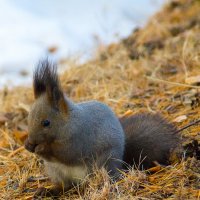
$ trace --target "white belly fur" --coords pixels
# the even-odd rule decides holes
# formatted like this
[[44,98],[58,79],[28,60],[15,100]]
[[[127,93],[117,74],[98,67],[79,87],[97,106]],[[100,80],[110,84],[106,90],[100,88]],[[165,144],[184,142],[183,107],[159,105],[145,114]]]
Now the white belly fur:
[[45,162],[46,169],[49,176],[52,180],[52,181],[56,183],[63,184],[63,182],[66,187],[72,183],[78,184],[80,182],[86,177],[87,173],[87,168],[84,166],[68,166],[61,163],[55,162]]

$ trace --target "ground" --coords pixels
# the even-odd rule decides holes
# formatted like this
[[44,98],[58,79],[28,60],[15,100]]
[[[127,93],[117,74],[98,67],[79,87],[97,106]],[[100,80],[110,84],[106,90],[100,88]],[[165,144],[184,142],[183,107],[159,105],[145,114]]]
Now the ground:
[[[156,113],[160,113],[179,128],[192,122],[199,118],[200,110],[200,14],[200,0],[195,0],[170,1],[161,11],[151,18],[146,26],[141,29],[135,29],[129,37],[116,44],[112,44],[106,48],[102,46],[94,59],[80,66],[69,60],[62,61],[62,65],[71,66],[60,77],[64,90],[68,96],[76,102],[94,99],[104,102],[110,106],[118,116],[128,115],[145,111]],[[183,131],[181,135],[184,141],[182,145],[187,151],[181,160],[172,155],[172,165],[165,167],[157,166],[146,171],[132,169],[127,173],[123,173],[120,181],[112,184],[105,170],[97,171],[93,177],[87,178],[85,185],[75,188],[64,195],[61,199],[186,199],[200,199],[200,187],[199,183],[200,175],[200,153],[198,141],[200,141],[200,125],[195,125]],[[43,163],[35,156],[24,149],[23,143],[27,135],[27,117],[31,104],[34,102],[32,88],[19,87],[11,90],[4,88],[0,93],[1,100],[0,106],[0,199],[31,199],[34,192],[39,185],[50,187],[51,183],[46,176],[43,169]]]

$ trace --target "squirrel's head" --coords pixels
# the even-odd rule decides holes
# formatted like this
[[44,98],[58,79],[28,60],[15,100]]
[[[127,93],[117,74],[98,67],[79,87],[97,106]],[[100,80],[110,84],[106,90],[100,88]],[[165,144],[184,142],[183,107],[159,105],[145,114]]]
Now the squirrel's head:
[[51,144],[58,140],[60,135],[60,132],[66,121],[68,117],[68,104],[65,98],[59,83],[56,66],[47,60],[46,60],[39,63],[34,73],[33,80],[33,86],[34,90],[35,102],[33,105],[28,117],[28,124],[29,134],[28,138],[25,143],[25,148],[30,151],[38,154],[45,157],[45,154],[49,154]]

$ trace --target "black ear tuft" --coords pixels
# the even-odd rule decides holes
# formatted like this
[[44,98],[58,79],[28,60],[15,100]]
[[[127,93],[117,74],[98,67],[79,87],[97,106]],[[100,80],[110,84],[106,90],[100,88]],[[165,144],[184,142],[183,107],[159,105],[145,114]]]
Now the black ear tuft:
[[47,59],[40,61],[34,73],[33,80],[33,85],[35,98],[37,98],[44,93],[47,93],[49,99],[53,101],[57,100],[57,102],[62,94],[62,91],[60,85],[57,73],[57,69],[56,65],[51,62]]

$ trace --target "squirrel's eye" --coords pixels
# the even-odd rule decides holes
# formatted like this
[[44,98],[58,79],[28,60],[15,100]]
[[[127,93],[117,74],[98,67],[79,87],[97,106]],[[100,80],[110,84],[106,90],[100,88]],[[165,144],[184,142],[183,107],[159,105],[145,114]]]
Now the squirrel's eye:
[[48,120],[43,120],[41,123],[43,127],[48,127],[50,125],[50,121]]

